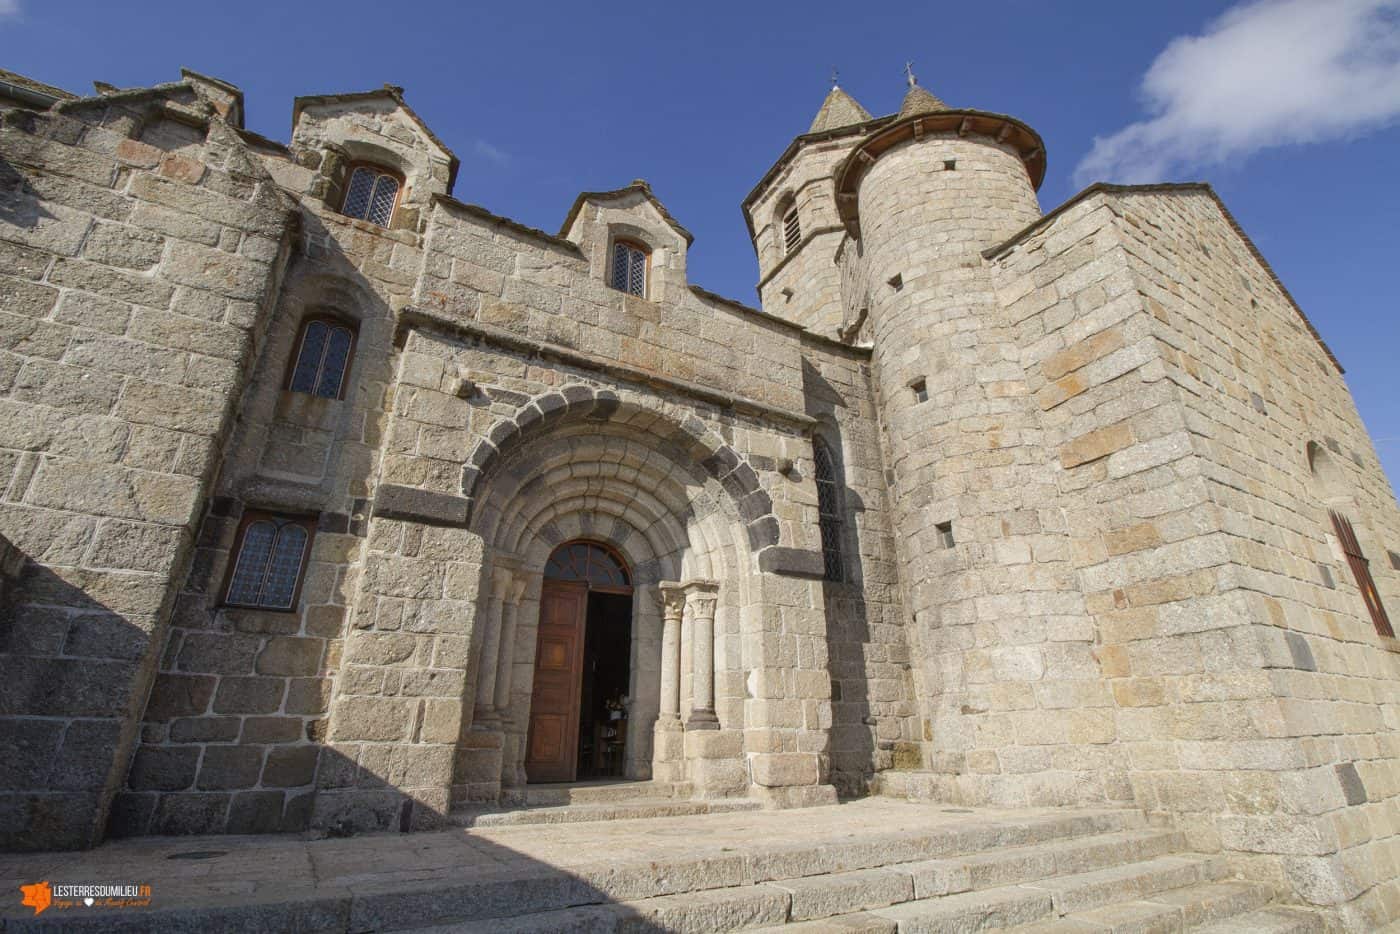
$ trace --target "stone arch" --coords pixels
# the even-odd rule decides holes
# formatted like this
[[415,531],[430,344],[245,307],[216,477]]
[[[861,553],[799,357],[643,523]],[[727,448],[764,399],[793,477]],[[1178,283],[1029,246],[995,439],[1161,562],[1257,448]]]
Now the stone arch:
[[[694,416],[672,414],[650,399],[626,399],[615,392],[578,385],[534,398],[496,426],[465,467],[463,491],[472,502],[467,525],[483,544],[487,564],[500,555],[529,578],[517,614],[510,710],[506,711],[504,776],[519,779],[533,676],[534,651],[545,560],[557,545],[572,539],[593,539],[616,549],[632,568],[634,589],[632,668],[635,686],[633,716],[629,719],[628,776],[677,780],[685,776],[682,748],[653,743],[660,706],[662,616],[655,586],[664,581],[705,580],[720,581],[715,612],[715,708],[722,729],[741,730],[745,721],[745,678],[751,667],[740,632],[746,609],[761,600],[753,526],[767,516],[777,531],[767,495],[758,489],[756,476],[733,450]],[[692,685],[683,678],[683,708]]]
[[779,527],[769,495],[760,487],[757,474],[743,457],[694,415],[674,416],[622,397],[616,392],[579,383],[537,396],[519,407],[514,416],[498,421],[468,457],[462,473],[462,491],[469,501],[469,522],[473,522],[478,504],[477,488],[482,478],[498,466],[502,453],[567,424],[624,425],[635,431],[645,431],[658,448],[666,451],[676,466],[685,471],[699,471],[719,485],[732,502],[743,523],[749,549],[754,552],[778,543]]

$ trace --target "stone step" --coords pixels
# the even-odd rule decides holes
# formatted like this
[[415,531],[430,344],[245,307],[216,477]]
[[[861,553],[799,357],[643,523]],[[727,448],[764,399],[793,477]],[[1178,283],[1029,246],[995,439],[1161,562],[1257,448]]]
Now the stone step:
[[1012,929],[1007,934],[1137,934],[1144,932],[1198,931],[1208,924],[1222,932],[1236,930],[1234,926],[1240,918],[1268,904],[1275,894],[1269,886],[1251,882],[1232,881],[1199,884],[1169,891],[1145,898],[1115,903]]
[[689,796],[691,790],[683,783],[648,781],[607,781],[601,782],[534,785],[526,785],[526,805],[531,807],[605,803],[626,800],[684,798]]
[[1155,894],[1224,878],[1228,871],[1225,859],[1218,857],[1190,854],[1159,857],[1126,865],[1025,883],[1025,887],[1050,893],[1057,914],[1063,915],[1099,907],[1113,903],[1143,899]]
[[1281,906],[1271,906],[1196,929],[1198,934],[1322,934],[1327,928],[1323,918],[1312,910]]
[[1057,876],[1069,876],[1143,861],[1177,852],[1185,847],[1185,836],[1177,831],[1147,829],[1104,834],[1021,847],[1007,847],[970,855],[899,865],[898,870],[913,876],[914,898],[926,898],[966,891],[1035,881]]
[[463,809],[452,812],[451,820],[454,825],[464,827],[492,827],[596,821],[608,821],[723,813],[760,809],[762,803],[747,799],[681,800],[641,799],[601,803],[530,807],[507,810]]
[[[625,931],[634,929],[697,932],[735,930],[768,925],[785,932],[795,925],[812,922],[811,930],[825,930],[822,922],[833,930],[888,929],[897,922],[922,930],[923,921],[884,917],[879,910],[925,898],[927,879],[960,879],[964,889],[951,895],[942,883],[932,897],[920,902],[911,917],[932,913],[935,930],[947,925],[1018,922],[1055,912],[1055,895],[1026,886],[1018,890],[1004,881],[1036,881],[1049,874],[1138,858],[1139,876],[1150,876],[1162,870],[1150,857],[1181,845],[1182,835],[1170,831],[1134,830],[936,860],[811,875],[635,900],[613,905],[545,912],[511,919],[503,929],[497,921],[476,921],[432,930],[439,932],[534,931]],[[990,891],[987,899],[960,898],[969,885]],[[1072,877],[1098,883],[1093,874],[1080,873]],[[1148,891],[1153,886],[1143,881],[1134,891]]]
[[[1142,831],[1142,815],[1124,810],[1040,815],[1033,818],[968,824],[919,833],[872,832],[812,845],[787,845],[763,841],[742,852],[662,863],[616,864],[594,871],[576,871],[569,880],[542,879],[516,891],[510,882],[480,883],[471,891],[440,891],[435,900],[392,899],[381,905],[364,900],[352,922],[369,929],[455,931],[626,930],[633,919],[659,913],[670,919],[667,924],[680,924],[687,898],[712,891],[698,904],[701,930],[724,912],[741,917],[753,911],[754,897],[767,906],[775,896],[783,902],[784,914],[770,923],[783,923],[795,892],[850,891],[841,877],[863,870],[878,870],[883,885],[900,886],[904,898],[912,895],[912,874],[897,871],[900,864],[920,862],[937,853],[943,860],[962,854],[970,856],[994,849],[1041,845],[1058,841],[1078,844],[1083,837],[1130,833],[1145,841],[1162,831]],[[817,910],[818,894],[799,897],[799,914]],[[824,896],[850,909],[851,902],[839,903],[839,895]],[[451,921],[446,927],[425,927]],[[893,883],[886,876],[901,876]],[[606,899],[616,904],[597,904]]]
[[[1135,902],[1157,894],[1195,886],[1219,878],[1224,871],[1224,862],[1213,857],[1191,855],[1159,857],[1111,868],[917,900],[875,910],[871,914],[898,922],[900,934],[1014,928],[1045,922],[1057,925],[1049,930],[1096,930],[1080,924],[1077,916],[1066,923],[1060,916],[1090,911],[1123,902]],[[1154,912],[1182,914],[1183,909],[1164,903],[1153,908]],[[1142,930],[1157,930],[1152,924]]]

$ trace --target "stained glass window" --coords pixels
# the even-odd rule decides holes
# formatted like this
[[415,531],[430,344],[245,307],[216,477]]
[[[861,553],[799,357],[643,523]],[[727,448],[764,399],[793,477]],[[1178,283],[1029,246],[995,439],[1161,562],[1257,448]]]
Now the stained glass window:
[[630,588],[630,577],[621,560],[611,551],[597,544],[588,542],[573,542],[562,545],[552,553],[545,567],[545,578],[572,581],[586,581],[593,587],[614,588]]
[[625,241],[618,241],[614,243],[610,282],[613,288],[644,298],[646,293],[646,278],[648,254],[642,247]]
[[369,221],[383,227],[389,226],[401,182],[395,176],[369,166],[359,166],[352,171],[342,209],[343,213],[348,216]]
[[293,608],[310,540],[310,520],[251,513],[245,520],[226,594],[225,602],[231,605],[286,610]]
[[288,387],[291,391],[311,394],[327,398],[339,398],[350,359],[354,341],[354,332],[348,325],[323,319],[311,319],[304,326],[298,356]]
[[815,482],[817,487],[819,528],[824,562],[824,578],[829,581],[841,581],[845,578],[840,541],[842,523],[839,506],[839,494],[834,461],[830,449],[822,438],[818,437],[813,440],[813,450],[815,466]]

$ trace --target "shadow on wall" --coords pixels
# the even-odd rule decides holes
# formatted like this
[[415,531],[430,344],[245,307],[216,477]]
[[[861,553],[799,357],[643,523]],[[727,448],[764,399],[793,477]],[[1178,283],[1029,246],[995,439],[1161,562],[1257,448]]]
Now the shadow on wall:
[[[619,902],[620,889],[639,882],[610,864],[596,875],[563,869],[459,829],[368,840],[218,837],[171,837],[109,842],[85,853],[45,856],[33,851],[85,845],[104,803],[97,787],[109,791],[123,781],[124,762],[114,760],[133,673],[149,640],[148,635],[0,538],[0,749],[0,849],[30,851],[20,860],[8,859],[0,872],[17,885],[43,878],[55,885],[118,876],[124,867],[158,868],[157,895],[149,909],[123,910],[124,931],[183,926],[194,917],[213,930],[245,924],[253,911],[261,928],[272,930],[382,930],[508,917],[520,913],[571,909],[571,921],[592,914],[598,924],[646,933],[667,929]],[[311,742],[300,746],[329,773],[355,772],[357,785],[408,801],[390,778],[348,763],[330,747]],[[52,913],[33,923],[36,930],[113,931],[111,914],[90,913],[74,918]],[[257,809],[262,790],[209,795],[231,810]],[[17,903],[6,905],[0,927],[28,930],[31,913]],[[266,880],[262,888],[245,881],[241,897],[227,899],[230,876]],[[272,880],[261,866],[294,853],[289,869]],[[413,822],[446,825],[446,815],[418,813]],[[656,873],[647,865],[642,884]],[[108,670],[94,677],[96,665]]]
[[54,215],[43,208],[40,194],[34,190],[28,179],[0,155],[0,222],[33,231],[42,221],[55,219]]
[[831,755],[831,780],[841,798],[867,794],[873,774],[891,763],[880,761],[877,752],[877,726],[870,699],[869,653],[872,637],[868,606],[864,597],[865,574],[854,516],[865,509],[860,495],[848,485],[843,440],[833,414],[835,408],[847,405],[841,394],[805,359],[801,370],[808,413],[822,422],[816,431],[830,453],[839,524],[834,527],[839,553],[840,573],[831,573],[822,583],[832,700]]
[[[140,716],[131,705],[144,703],[144,692],[133,692],[133,686],[144,682],[142,669],[148,665],[149,632],[46,567],[4,538],[0,542],[0,721],[0,851],[85,847],[99,840],[110,795],[124,777],[125,757],[119,754]],[[48,548],[62,550],[63,541],[52,541]],[[64,568],[77,578],[82,572]]]

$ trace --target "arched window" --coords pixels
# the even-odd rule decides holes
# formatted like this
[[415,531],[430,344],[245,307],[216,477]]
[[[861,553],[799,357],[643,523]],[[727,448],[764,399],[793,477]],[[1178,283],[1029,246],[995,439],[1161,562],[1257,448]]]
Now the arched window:
[[224,601],[227,605],[289,611],[295,607],[314,526],[310,519],[255,512],[245,514],[235,541],[234,556]]
[[293,392],[305,393],[331,399],[342,398],[355,343],[355,331],[351,326],[340,320],[323,316],[308,318],[303,324],[297,347],[296,361],[288,380],[287,388]]
[[341,212],[350,217],[365,220],[383,227],[390,226],[401,184],[400,178],[384,169],[373,165],[358,165],[352,168]]
[[649,261],[649,253],[645,247],[633,241],[617,240],[613,244],[609,283],[614,288],[642,298],[646,298],[647,277]]
[[824,562],[824,578],[829,581],[844,581],[844,570],[840,540],[842,524],[836,466],[830,449],[822,438],[816,437],[813,441],[813,451],[815,466],[815,482],[817,487],[819,528]]
[[618,591],[631,589],[630,577],[622,559],[611,550],[597,543],[576,540],[555,549],[546,563],[544,574],[546,579],[588,582],[591,588]]

